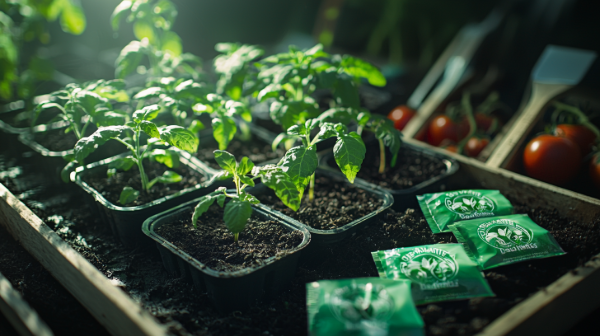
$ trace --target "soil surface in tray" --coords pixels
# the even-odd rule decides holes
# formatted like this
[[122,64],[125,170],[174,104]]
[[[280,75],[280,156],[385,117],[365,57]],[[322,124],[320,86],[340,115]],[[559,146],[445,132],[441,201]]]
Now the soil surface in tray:
[[61,129],[51,130],[44,132],[36,132],[33,139],[45,148],[51,151],[65,151],[73,149],[78,140],[73,132],[64,133],[65,129]]
[[[192,286],[188,280],[170,277],[162,266],[162,261],[156,249],[129,251],[120,246],[109,233],[108,229],[83,206],[77,202],[77,193],[70,198],[77,207],[68,207],[66,203],[58,205],[54,197],[42,197],[39,185],[18,177],[15,169],[4,167],[0,179],[65,240],[109,278],[130,295],[176,335],[306,335],[307,325],[305,283],[319,280],[372,276],[378,276],[370,252],[404,246],[456,242],[452,234],[433,235],[419,209],[409,209],[401,213],[391,211],[372,222],[368,228],[357,232],[347,239],[319,252],[309,264],[300,266],[287,290],[270,302],[258,303],[245,311],[221,315],[213,308],[206,293]],[[528,261],[500,267],[484,272],[496,297],[419,305],[418,309],[426,323],[425,330],[427,335],[473,335],[518,303],[547,286],[572,269],[583,264],[600,251],[600,221],[581,223],[560,217],[556,210],[547,208],[530,208],[511,198],[517,213],[527,213],[537,223],[550,231],[567,254],[562,256]],[[37,293],[41,301],[48,300],[46,293]],[[594,326],[597,319],[592,319],[589,325]],[[32,174],[26,170],[23,174]],[[20,267],[27,267],[27,262]]]
[[210,268],[219,271],[234,271],[263,265],[265,259],[281,254],[297,246],[302,242],[303,236],[302,232],[288,230],[276,221],[272,220],[262,220],[255,214],[250,218],[244,230],[240,233],[238,242],[234,242],[233,234],[228,231],[223,220],[223,211],[218,205],[214,205],[198,219],[197,228],[194,228],[191,221],[192,213],[182,219],[160,226],[157,231],[158,234]]
[[[255,138],[250,141],[243,141],[239,139],[233,139],[228,146],[227,151],[234,155],[238,161],[245,156],[249,157],[256,165],[270,160],[279,159],[285,154],[285,150],[279,148],[275,151],[272,150],[271,145],[255,137]],[[220,170],[221,168],[214,159],[214,151],[219,149],[218,144],[215,142],[206,144],[201,143],[201,145],[196,155],[200,160],[208,164],[212,168]]]
[[[386,167],[383,174],[379,173],[380,152],[378,142],[373,142],[367,145],[367,151],[362,165],[357,177],[390,190],[398,190],[407,189],[426,181],[446,173],[448,168],[442,160],[433,156],[422,153],[403,146],[398,154],[397,162],[395,167],[390,167],[391,157],[389,150],[386,147]],[[332,157],[327,163],[331,167],[340,170]]]
[[[274,194],[271,190],[262,195],[257,195],[257,198],[266,205],[284,214],[316,229],[323,230],[336,229],[377,210],[382,205],[383,201],[369,192],[344,182],[340,182],[323,176],[318,176],[315,180],[315,192],[313,202],[309,202],[306,195],[298,211],[294,211],[285,205]],[[308,188],[304,193],[308,195]]]
[[[127,204],[127,206],[136,206],[148,203],[156,199],[170,195],[180,191],[186,188],[190,188],[196,185],[206,181],[206,176],[190,168],[182,163],[176,168],[169,168],[162,164],[152,161],[144,160],[144,169],[150,181],[156,177],[162,175],[167,169],[175,172],[182,176],[182,180],[177,183],[167,184],[157,183],[148,191],[144,192],[140,191],[138,198],[132,202]],[[91,174],[83,177],[83,180],[105,197],[107,200],[115,205],[120,205],[119,200],[121,192],[125,186],[129,186],[137,190],[141,190],[141,179],[138,168],[135,164],[129,171],[118,171],[112,177],[108,178],[104,169],[98,170],[98,174]]]

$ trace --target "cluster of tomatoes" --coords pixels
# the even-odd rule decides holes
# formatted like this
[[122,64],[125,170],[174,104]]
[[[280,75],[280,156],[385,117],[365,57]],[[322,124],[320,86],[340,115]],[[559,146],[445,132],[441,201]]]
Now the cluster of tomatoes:
[[529,141],[526,146],[523,155],[524,168],[529,176],[546,182],[561,186],[567,184],[576,177],[584,163],[591,158],[589,165],[589,175],[596,186],[600,189],[600,152],[592,153],[598,141],[598,129],[590,123],[582,113],[577,112],[579,124],[558,124],[551,127],[550,133],[539,135]]

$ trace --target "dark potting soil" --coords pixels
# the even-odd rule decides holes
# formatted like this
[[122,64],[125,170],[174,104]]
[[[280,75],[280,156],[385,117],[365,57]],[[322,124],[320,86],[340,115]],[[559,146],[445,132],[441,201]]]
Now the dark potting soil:
[[[379,173],[380,152],[378,142],[372,142],[367,145],[367,151],[360,170],[357,177],[390,190],[398,190],[407,189],[433,178],[441,175],[447,172],[447,167],[441,159],[413,150],[404,146],[400,149],[395,167],[391,167],[391,156],[389,151],[386,147],[386,167],[383,174]],[[339,169],[333,157],[326,163],[331,167]]]
[[185,218],[158,227],[157,233],[167,240],[210,268],[217,271],[235,271],[247,268],[257,267],[263,264],[265,259],[278,255],[282,255],[300,244],[303,239],[303,234],[299,231],[290,231],[276,221],[272,220],[262,220],[255,214],[250,218],[244,230],[240,233],[238,242],[234,241],[233,234],[228,231],[223,220],[223,209],[214,204],[209,210],[198,219],[197,228],[194,228],[191,221],[192,211]]
[[[177,183],[167,184],[157,183],[148,191],[144,192],[140,191],[138,198],[132,202],[127,204],[127,206],[136,206],[145,204],[162,197],[168,196],[187,188],[193,187],[207,180],[206,176],[197,171],[190,168],[182,163],[176,168],[170,168],[154,161],[150,161],[144,160],[144,170],[148,176],[149,181],[169,170],[173,171],[182,176],[182,180]],[[91,174],[84,177],[83,180],[105,197],[110,202],[116,205],[120,205],[119,200],[121,192],[125,186],[129,186],[137,190],[141,190],[141,177],[138,169],[135,165],[127,171],[119,171],[110,178],[107,177],[105,170],[99,170],[97,174]]]
[[33,140],[40,144],[45,148],[51,151],[65,151],[73,149],[78,140],[73,132],[65,133],[65,128],[58,129],[41,132],[36,132],[34,135]]
[[[230,143],[227,149],[227,151],[235,156],[238,161],[245,156],[249,157],[256,165],[271,160],[280,159],[285,154],[285,150],[279,148],[275,151],[272,150],[271,145],[255,137],[250,141],[243,141],[234,138]],[[202,144],[195,156],[207,164],[212,168],[220,170],[221,168],[214,159],[214,151],[219,149],[217,143]]]
[[[341,182],[322,176],[317,176],[315,180],[314,199],[311,203],[306,195],[298,211],[294,211],[281,202],[270,189],[264,194],[256,196],[261,202],[278,211],[284,214],[316,229],[326,230],[339,228],[376,210],[380,207],[383,201],[370,193],[345,182]],[[304,193],[308,195],[308,188]]]

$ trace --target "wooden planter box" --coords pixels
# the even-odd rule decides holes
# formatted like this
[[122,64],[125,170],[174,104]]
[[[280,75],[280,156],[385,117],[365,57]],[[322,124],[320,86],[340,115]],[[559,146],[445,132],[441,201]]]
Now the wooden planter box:
[[[107,278],[62,240],[22,203],[0,184],[0,223],[66,288],[114,335],[167,335],[166,329],[121,290],[110,283]],[[481,334],[486,335],[560,335],[600,305],[600,255],[592,258],[586,265],[566,274],[552,284],[522,302],[491,323]],[[561,216],[586,223],[600,217],[600,200],[564,190],[500,168],[491,167],[477,160],[458,155],[452,155],[459,161],[461,168],[454,179],[448,183],[447,188],[458,188],[470,185],[480,185],[485,188],[497,189],[512,198],[531,205],[557,209]],[[442,149],[423,145],[441,153]],[[418,144],[415,140],[406,139],[408,143]]]

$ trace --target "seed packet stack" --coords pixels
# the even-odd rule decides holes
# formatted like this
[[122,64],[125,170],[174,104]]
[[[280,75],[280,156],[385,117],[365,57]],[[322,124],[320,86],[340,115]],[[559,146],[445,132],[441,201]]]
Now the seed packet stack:
[[454,191],[417,196],[421,208],[429,225],[434,233],[451,232],[456,236],[458,242],[464,246],[466,252],[483,270],[527,260],[550,257],[565,254],[552,235],[546,230],[535,223],[525,214],[512,214],[513,207],[507,199],[497,190],[460,190]]

